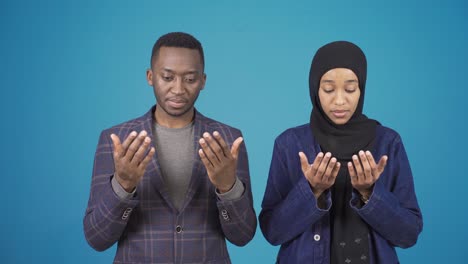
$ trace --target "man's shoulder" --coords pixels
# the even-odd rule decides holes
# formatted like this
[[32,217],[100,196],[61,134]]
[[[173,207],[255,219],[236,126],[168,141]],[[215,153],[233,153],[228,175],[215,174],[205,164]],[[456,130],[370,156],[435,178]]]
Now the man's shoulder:
[[201,113],[197,112],[198,115],[200,115],[200,118],[204,125],[207,126],[213,130],[213,131],[218,130],[224,131],[228,131],[232,133],[240,134],[241,132],[241,130],[237,128],[227,124],[213,119],[202,115]]
[[152,118],[151,115],[151,110],[150,110],[143,115],[139,117],[131,119],[108,128],[105,129],[101,132],[107,134],[111,134],[113,133],[117,135],[127,134],[134,130],[139,130],[136,132],[139,132],[143,126],[145,122],[148,122],[148,118]]

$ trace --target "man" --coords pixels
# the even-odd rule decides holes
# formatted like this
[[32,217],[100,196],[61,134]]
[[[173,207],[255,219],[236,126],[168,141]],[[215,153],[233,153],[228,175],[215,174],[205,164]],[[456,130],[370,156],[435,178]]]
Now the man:
[[119,242],[114,263],[230,263],[225,238],[235,245],[244,246],[254,237],[257,223],[253,205],[247,155],[241,131],[203,116],[194,108],[194,104],[206,81],[203,50],[199,41],[189,34],[177,32],[164,35],[154,45],[151,58],[151,68],[147,70],[147,81],[153,88],[157,103],[143,116],[105,130],[101,133],[95,156],[90,196],[84,220],[84,230],[87,241],[95,250],[102,251]]

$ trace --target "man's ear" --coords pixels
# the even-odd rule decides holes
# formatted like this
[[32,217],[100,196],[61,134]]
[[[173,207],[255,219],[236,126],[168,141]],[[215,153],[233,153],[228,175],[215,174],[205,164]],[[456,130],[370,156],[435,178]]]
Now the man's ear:
[[201,89],[202,91],[204,89],[206,81],[207,76],[204,72],[203,74],[203,79],[202,77],[203,83]]
[[149,68],[148,70],[147,68],[146,75],[147,81],[150,86],[153,86],[153,73],[151,68]]

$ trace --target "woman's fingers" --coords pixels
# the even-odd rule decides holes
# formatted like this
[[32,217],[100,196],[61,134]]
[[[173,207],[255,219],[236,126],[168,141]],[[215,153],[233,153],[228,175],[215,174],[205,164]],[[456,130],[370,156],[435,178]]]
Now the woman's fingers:
[[313,176],[318,178],[317,179],[317,180],[322,181],[324,177],[324,175],[326,171],[328,164],[331,158],[331,153],[329,152],[327,152],[323,158],[320,165],[319,166],[315,175]]

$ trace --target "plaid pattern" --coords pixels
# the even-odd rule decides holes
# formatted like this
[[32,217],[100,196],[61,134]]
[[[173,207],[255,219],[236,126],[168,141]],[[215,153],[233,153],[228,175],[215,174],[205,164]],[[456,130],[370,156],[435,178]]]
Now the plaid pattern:
[[95,156],[90,196],[83,223],[85,236],[89,244],[98,251],[102,251],[119,242],[114,263],[231,263],[226,245],[225,238],[235,245],[242,246],[248,243],[254,236],[257,223],[253,206],[247,153],[244,143],[240,148],[237,172],[237,176],[245,185],[244,194],[238,199],[230,201],[222,201],[216,196],[214,187],[209,180],[204,166],[197,153],[199,147],[198,140],[204,132],[218,131],[230,146],[237,137],[242,135],[239,130],[205,117],[196,111],[194,123],[194,161],[191,179],[182,208],[178,211],[171,203],[160,169],[157,156],[154,156],[137,188],[136,196],[127,200],[120,200],[112,189],[111,182],[114,172],[111,133],[117,134],[123,141],[132,131],[146,130],[153,141],[152,122],[155,105],[145,115],[103,131],[100,136]]

